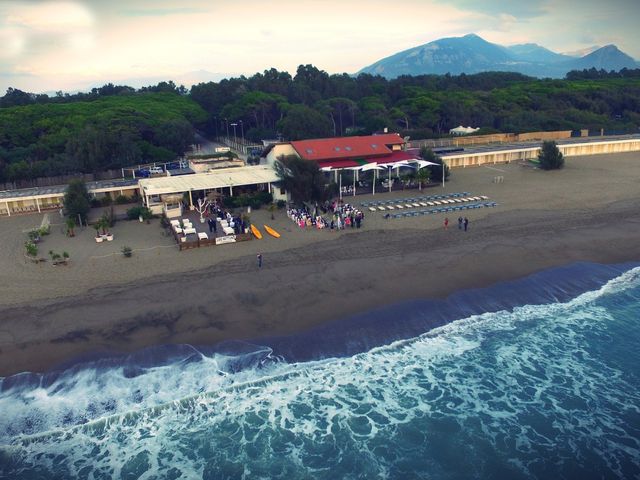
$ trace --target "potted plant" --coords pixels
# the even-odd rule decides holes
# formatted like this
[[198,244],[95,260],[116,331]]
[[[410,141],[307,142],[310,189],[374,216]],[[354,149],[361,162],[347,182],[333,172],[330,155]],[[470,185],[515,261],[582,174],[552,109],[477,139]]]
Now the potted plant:
[[75,236],[74,228],[75,230],[76,224],[73,218],[69,218],[66,220],[67,234],[70,238]]
[[38,248],[36,244],[30,241],[26,241],[25,244],[26,251],[28,256],[35,257],[37,256],[38,252]]
[[103,239],[101,235],[100,234],[100,222],[96,222],[93,226],[96,231],[95,241],[98,243],[104,242],[103,241]]
[[63,261],[66,265],[69,260],[70,256],[68,252],[64,251],[62,254]]

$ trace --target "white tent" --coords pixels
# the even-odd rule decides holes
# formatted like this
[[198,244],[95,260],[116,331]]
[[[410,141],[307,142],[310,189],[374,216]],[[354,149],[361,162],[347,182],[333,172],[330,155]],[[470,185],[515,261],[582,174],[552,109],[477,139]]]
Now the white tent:
[[454,135],[465,135],[473,133],[479,130],[481,128],[465,127],[461,125],[459,127],[453,128],[449,130],[449,134]]

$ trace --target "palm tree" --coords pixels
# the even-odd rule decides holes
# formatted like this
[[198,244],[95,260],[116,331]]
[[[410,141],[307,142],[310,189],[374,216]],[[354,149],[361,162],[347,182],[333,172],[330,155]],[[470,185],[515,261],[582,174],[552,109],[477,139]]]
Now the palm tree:
[[422,183],[429,183],[430,179],[430,171],[426,168],[421,168],[416,172],[415,177],[419,184],[419,190],[421,190]]

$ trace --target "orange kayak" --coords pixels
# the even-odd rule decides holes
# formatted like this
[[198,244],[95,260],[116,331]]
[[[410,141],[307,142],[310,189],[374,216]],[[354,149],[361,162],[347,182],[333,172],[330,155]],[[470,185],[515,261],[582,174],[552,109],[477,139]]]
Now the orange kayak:
[[262,239],[262,235],[259,229],[252,224],[251,226],[251,230],[254,236],[258,239]]
[[266,225],[264,225],[264,228],[267,233],[276,238],[280,238],[280,234],[277,231]]

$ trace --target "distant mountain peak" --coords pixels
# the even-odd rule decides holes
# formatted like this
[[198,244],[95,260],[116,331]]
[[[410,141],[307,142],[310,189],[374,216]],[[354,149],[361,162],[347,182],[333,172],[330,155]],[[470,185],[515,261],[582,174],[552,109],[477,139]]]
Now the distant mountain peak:
[[460,37],[451,37],[439,39],[395,54],[380,60],[362,69],[359,73],[367,73],[392,78],[402,75],[444,74],[449,73],[455,75],[463,73],[468,74],[490,71],[510,71],[538,77],[563,77],[569,71],[593,68],[609,70],[619,70],[623,68],[637,68],[637,62],[613,45],[607,45],[578,58],[564,54],[560,54],[534,43],[530,43],[508,46],[503,46],[489,42],[473,32]]

